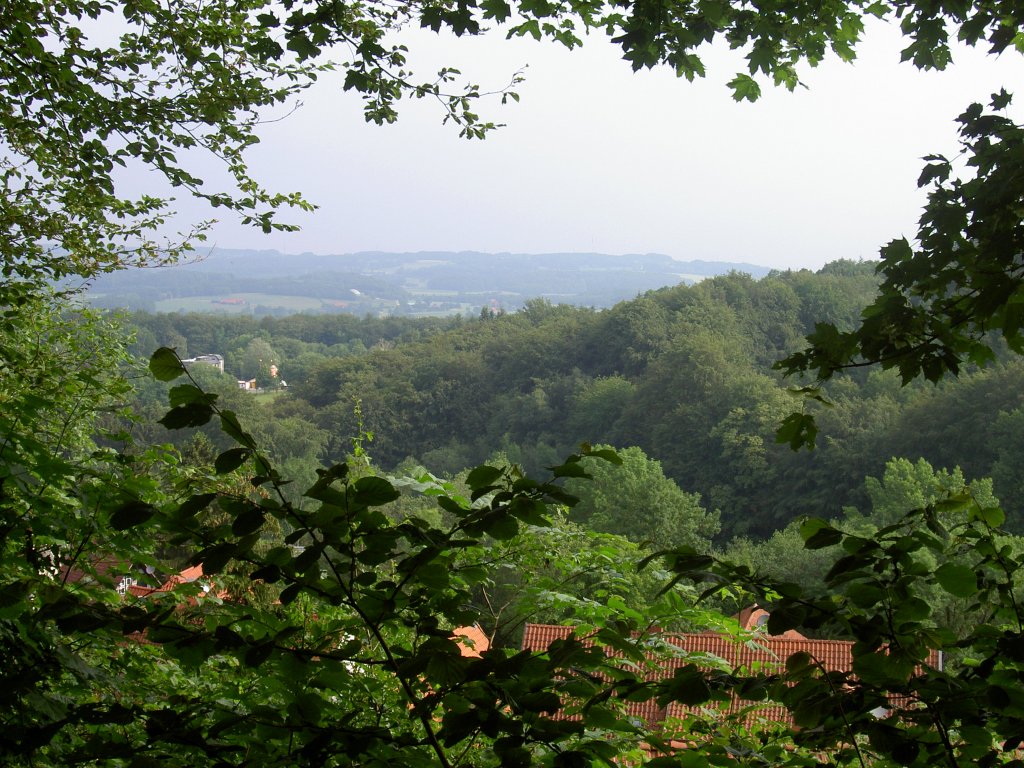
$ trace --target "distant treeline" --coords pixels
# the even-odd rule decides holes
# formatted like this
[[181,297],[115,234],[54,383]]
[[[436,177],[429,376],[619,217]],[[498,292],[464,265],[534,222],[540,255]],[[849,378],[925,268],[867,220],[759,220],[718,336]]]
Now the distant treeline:
[[[437,252],[396,254],[362,253],[330,256],[310,254],[292,255],[275,252],[217,250],[195,261],[158,269],[123,270],[93,279],[88,298],[96,306],[147,311],[178,311],[175,300],[247,295],[246,313],[257,315],[283,314],[295,311],[362,314],[370,312],[422,316],[443,308],[447,311],[473,314],[493,301],[510,310],[518,309],[531,297],[549,297],[558,303],[605,307],[652,289],[739,269],[760,276],[769,270],[752,265],[695,261],[683,262],[658,254],[612,256],[605,254],[500,254]],[[283,297],[323,300],[315,306],[299,306]],[[210,301],[209,312],[225,311],[223,302]]]
[[556,463],[582,441],[641,447],[684,491],[699,494],[706,509],[719,510],[723,536],[746,534],[762,539],[801,515],[835,516],[846,506],[868,506],[865,476],[881,477],[890,458],[926,459],[935,469],[961,467],[968,480],[992,476],[996,492],[1017,528],[1024,519],[1024,496],[1019,492],[1024,462],[1024,365],[1016,356],[942,384],[901,387],[897,376],[877,370],[859,370],[831,381],[823,394],[833,403],[818,415],[821,432],[816,451],[796,453],[774,441],[774,432],[783,417],[801,404],[786,391],[800,382],[784,381],[771,367],[778,358],[800,347],[816,321],[851,326],[877,290],[873,264],[843,261],[814,272],[775,272],[759,280],[738,273],[652,292],[604,311],[532,301],[520,312],[461,321],[296,316],[258,320],[195,315],[132,315],[140,354],[161,345],[177,346],[180,354],[222,353],[230,376],[256,376],[261,362],[272,359],[289,385],[286,393],[264,403],[236,392],[223,395],[267,425],[273,451],[306,451],[306,459],[335,460],[344,456],[360,428],[354,403],[361,403],[362,430],[374,433],[368,450],[380,466],[416,463],[447,474],[489,459],[496,451],[531,470]]

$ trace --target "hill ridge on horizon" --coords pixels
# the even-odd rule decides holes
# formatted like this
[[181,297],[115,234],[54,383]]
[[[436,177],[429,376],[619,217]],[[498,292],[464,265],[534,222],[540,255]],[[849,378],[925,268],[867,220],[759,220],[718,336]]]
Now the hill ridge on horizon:
[[97,278],[87,296],[97,306],[160,312],[201,312],[281,315],[301,312],[428,316],[477,314],[483,311],[515,311],[531,299],[544,298],[558,302],[604,309],[648,291],[736,271],[760,278],[772,270],[744,262],[682,261],[663,254],[548,253],[544,254],[491,253],[475,251],[429,251],[407,252],[363,251],[345,254],[285,253],[272,248],[262,250],[211,248],[191,260],[155,269],[121,271]]

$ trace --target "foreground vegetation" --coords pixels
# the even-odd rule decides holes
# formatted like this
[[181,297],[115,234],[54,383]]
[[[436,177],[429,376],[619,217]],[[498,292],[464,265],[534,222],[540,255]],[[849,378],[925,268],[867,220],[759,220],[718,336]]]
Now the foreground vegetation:
[[[582,503],[570,491],[588,491],[587,473],[602,494],[658,493],[659,480],[641,474],[637,487],[615,474],[619,465],[638,474],[650,463],[638,452],[583,448],[535,482],[507,464],[481,464],[452,484],[423,473],[408,479],[383,477],[367,462],[365,433],[357,433],[346,461],[321,470],[296,501],[275,463],[237,414],[197,384],[173,352],[162,347],[148,364],[156,379],[172,383],[163,425],[176,430],[215,423],[231,447],[204,455],[201,439],[183,453],[160,447],[141,452],[97,450],[72,403],[103,405],[124,396],[116,375],[90,366],[91,350],[81,349],[79,376],[55,389],[24,392],[7,427],[5,505],[33,527],[9,527],[9,569],[4,591],[7,724],[1,746],[10,759],[39,764],[271,764],[578,765],[662,753],[670,765],[774,764],[964,765],[1011,760],[1017,727],[1020,545],[998,529],[1003,517],[988,488],[898,463],[870,491],[878,507],[844,525],[809,519],[797,531],[816,562],[791,545],[775,544],[775,552],[802,558],[809,587],[724,560],[706,550],[712,520],[672,485],[646,511],[679,510],[675,547],[649,555],[621,536],[591,532],[572,522],[574,508],[595,525],[620,503],[596,493]],[[696,658],[668,680],[648,679],[646,666],[660,630],[730,627],[720,612],[756,600],[772,607],[769,632],[791,628],[856,638],[854,676],[828,670],[810,657],[795,657],[777,669],[715,671]],[[207,579],[138,600],[123,599],[113,590],[120,576],[201,561]],[[515,652],[515,638],[526,620],[569,621],[598,645],[562,642],[541,655]],[[649,699],[706,707],[670,730],[651,730],[625,714],[625,702]],[[801,730],[718,710],[732,694],[784,702]],[[469,623],[485,624],[498,644],[479,659],[461,656],[450,629]],[[42,348],[70,363],[58,333],[104,332],[94,321],[50,319]],[[61,562],[89,575],[75,582],[53,560],[56,551],[72,554]],[[924,663],[935,648],[954,661],[941,668]],[[692,746],[682,755],[670,744],[681,739]],[[904,697],[906,708],[893,708],[892,695]]]
[[[866,14],[898,17],[917,66],[945,66],[950,35],[1000,51],[1019,44],[1020,20],[1016,5],[786,4],[774,9],[736,5],[427,4],[414,6],[234,3],[39,3],[28,0],[5,10],[2,82],[0,390],[0,755],[8,765],[307,765],[574,766],[648,760],[649,765],[1018,765],[1024,718],[1020,549],[987,482],[917,461],[878,465],[862,506],[841,522],[810,517],[769,540],[734,545],[747,562],[733,565],[705,544],[720,523],[733,533],[791,519],[766,499],[783,487],[791,501],[805,494],[784,479],[790,468],[764,432],[781,415],[781,443],[826,446],[830,418],[855,441],[885,402],[926,440],[938,406],[1014,380],[1021,350],[1023,133],[1005,114],[1008,94],[969,107],[960,119],[966,178],[943,158],[930,158],[921,180],[931,191],[916,242],[896,241],[884,249],[877,295],[858,318],[857,290],[811,303],[807,275],[778,276],[757,285],[736,277],[653,296],[602,316],[536,304],[517,316],[424,331],[393,349],[359,353],[381,339],[337,338],[350,354],[311,359],[297,397],[260,404],[229,388],[220,394],[166,345],[148,359],[149,378],[133,391],[125,338],[104,315],[65,312],[50,284],[188,252],[203,229],[167,245],[154,236],[169,215],[169,199],[118,196],[114,168],[137,162],[181,189],[266,230],[282,226],[276,211],[305,201],[262,189],[244,164],[262,111],[287,102],[316,78],[325,48],[349,50],[346,86],[365,95],[369,120],[391,121],[401,95],[434,96],[466,137],[481,137],[492,127],[474,112],[478,89],[445,94],[456,72],[422,84],[405,72],[405,50],[386,42],[407,23],[477,34],[487,22],[574,46],[577,26],[607,30],[635,67],[666,63],[686,77],[704,73],[698,47],[718,37],[748,50],[749,70],[729,83],[738,98],[756,98],[761,75],[795,88],[800,61],[818,62],[826,48],[850,59]],[[769,632],[793,628],[854,639],[852,674],[837,672],[798,652],[777,669],[727,670],[690,658],[668,679],[646,674],[655,628],[727,627],[730,601],[770,606]],[[499,456],[448,482],[419,469],[387,478],[368,456],[369,443],[389,464],[425,449],[429,426],[455,422],[465,435],[511,433],[489,450],[557,451],[577,428],[623,445],[649,440],[677,485],[641,450],[580,446],[533,479]],[[592,646],[571,638],[534,654],[514,650],[516,627],[532,616],[572,622]],[[136,600],[118,594],[121,577],[174,573],[185,563],[203,564],[204,578]],[[166,384],[159,423],[170,430],[216,429],[167,447],[125,405]],[[798,728],[724,714],[712,705],[732,695],[783,703]],[[700,708],[666,732],[626,717],[623,703],[642,699]],[[777,380],[761,367],[789,349],[814,318],[808,347],[780,364],[802,386],[787,415]],[[463,656],[450,631],[485,621],[502,643],[477,659]],[[823,575],[804,585],[751,567],[796,556]],[[215,191],[189,169],[198,149],[224,161],[230,184]],[[709,452],[732,470],[704,487],[684,475],[693,460]],[[485,452],[463,436],[440,445],[451,468]],[[966,385],[919,392],[912,381],[965,375]],[[244,353],[263,361],[272,335],[245,341]],[[1008,448],[981,458],[1008,471],[1019,452]],[[882,374],[845,377],[872,364],[900,375],[902,391]],[[1005,409],[1006,447],[1016,438],[1017,402]],[[122,37],[96,43],[96,25],[116,21]],[[456,365],[459,377],[420,367],[420,360]],[[974,428],[954,432],[967,449],[985,434]],[[617,507],[643,499],[626,525]],[[315,423],[317,408],[334,414],[329,430]],[[793,323],[793,297],[809,317]],[[955,664],[928,664],[937,650]]]

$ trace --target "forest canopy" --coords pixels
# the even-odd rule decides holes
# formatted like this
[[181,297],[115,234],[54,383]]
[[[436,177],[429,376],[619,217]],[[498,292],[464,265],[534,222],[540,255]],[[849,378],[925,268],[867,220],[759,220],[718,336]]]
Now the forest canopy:
[[[772,480],[764,430],[788,409],[774,373],[743,368],[789,350],[804,329],[798,290],[828,289],[802,273],[756,283],[734,275],[692,290],[645,297],[594,320],[586,312],[536,302],[514,318],[479,319],[471,331],[495,342],[483,359],[458,331],[416,331],[437,367],[447,355],[481,387],[498,378],[518,385],[488,402],[396,351],[346,336],[347,355],[310,361],[304,381],[309,399],[261,425],[254,403],[217,391],[217,378],[163,345],[148,357],[149,385],[166,397],[158,422],[174,434],[210,428],[179,447],[133,434],[136,363],[110,315],[67,310],[49,281],[177,257],[202,236],[204,225],[165,239],[170,199],[118,194],[116,167],[140,163],[173,186],[264,230],[289,227],[277,210],[308,205],[298,194],[264,190],[244,161],[267,110],[283,108],[328,65],[345,69],[345,86],[364,95],[368,120],[391,122],[400,97],[434,97],[465,137],[481,138],[494,126],[475,112],[482,93],[450,70],[424,82],[405,72],[406,51],[391,37],[408,24],[475,35],[490,25],[575,47],[584,28],[606,31],[634,68],[666,64],[683,78],[703,75],[700,47],[719,39],[744,51],[748,67],[729,84],[738,99],[756,99],[761,80],[795,88],[801,67],[828,53],[851,59],[867,14],[899,21],[914,66],[944,67],[954,38],[999,52],[1020,45],[1020,10],[1015,3],[733,4],[449,3],[73,2],[8,4],[0,22],[0,179],[2,283],[0,326],[0,675],[0,756],[13,765],[544,765],[558,768],[651,758],[650,765],[977,765],[1018,764],[1023,720],[1019,541],[1007,533],[990,483],[924,462],[889,463],[866,486],[867,501],[842,519],[809,518],[795,525],[823,575],[808,586],[751,568],[774,552],[792,561],[792,528],[769,549],[748,546],[746,563],[735,564],[703,545],[718,521],[704,505],[748,496],[761,508]],[[915,246],[899,241],[884,249],[879,299],[847,327],[853,298],[811,331],[812,348],[782,364],[789,373],[810,372],[837,390],[803,389],[842,412],[844,388],[862,385],[880,395],[869,410],[902,396],[883,375],[862,382],[838,372],[874,363],[898,368],[904,383],[979,366],[976,385],[996,389],[1019,373],[1020,128],[1002,115],[1010,96],[998,94],[960,119],[972,177],[960,179],[944,158],[930,159],[920,182],[933,188]],[[713,443],[751,485],[697,498],[642,452],[581,445],[533,478],[500,454],[449,480],[412,465],[405,476],[386,477],[370,451],[407,430],[404,423],[368,425],[368,418],[409,418],[415,430],[459,418],[472,428],[546,429],[559,396],[576,419],[570,428],[607,429],[633,444],[645,414],[656,447],[693,434],[667,472],[676,473]],[[771,669],[724,669],[688,654],[659,630],[737,628],[721,614],[741,599],[771,607],[766,632],[801,630],[853,639],[850,671],[831,670],[804,652]],[[622,490],[594,462],[624,467],[658,507],[639,543],[620,536],[597,492]],[[537,653],[516,651],[513,638],[530,617],[573,624],[578,634]],[[629,701],[691,707],[673,730],[655,730],[629,716]],[[725,711],[733,696],[781,703],[799,728]],[[490,620],[496,647],[478,656],[464,655],[451,634],[456,627]],[[254,335],[238,347],[241,369],[290,353],[278,339]],[[579,377],[564,358],[565,338],[580,338],[594,373]],[[196,158],[218,158],[230,180],[221,190],[205,186]],[[781,436],[793,445],[814,438],[810,414],[799,413]],[[317,408],[354,421],[343,429],[305,428]],[[991,429],[1016,439],[1019,403],[1010,402]],[[321,455],[342,434],[348,450],[325,466],[302,459]],[[588,532],[570,517],[576,506],[609,530]],[[364,401],[336,401],[340,371]],[[412,407],[380,409],[368,397],[380,393]],[[447,383],[423,394],[411,372]],[[657,409],[665,390],[682,399],[670,413]],[[994,461],[1012,480],[1017,453]],[[680,663],[673,677],[656,674],[668,657]],[[530,369],[556,372],[540,383],[528,379]],[[957,666],[931,662],[941,650]]]

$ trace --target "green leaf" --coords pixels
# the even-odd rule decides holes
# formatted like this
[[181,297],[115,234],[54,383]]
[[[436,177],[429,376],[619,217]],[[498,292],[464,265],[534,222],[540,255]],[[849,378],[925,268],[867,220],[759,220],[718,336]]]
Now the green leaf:
[[444,510],[459,517],[466,515],[471,510],[448,496],[441,496],[436,498],[436,502],[439,507]]
[[615,450],[610,448],[592,449],[589,444],[584,444],[581,448],[581,453],[586,456],[602,459],[616,465],[623,465],[623,459]]
[[465,679],[468,663],[465,657],[460,655],[434,651],[429,653],[426,668],[427,679],[433,684],[446,686],[458,683]]
[[166,413],[158,422],[168,429],[178,429],[202,426],[209,422],[214,412],[211,406],[205,403],[191,403],[186,405],[175,407]]
[[265,513],[263,509],[257,506],[253,506],[238,515],[232,523],[232,532],[237,536],[246,536],[260,529],[265,521]]
[[955,496],[937,501],[934,506],[936,512],[960,512],[969,506],[971,502],[969,493],[965,492]]
[[752,102],[757,100],[761,94],[761,90],[759,85],[753,78],[748,75],[740,73],[728,83],[728,87],[732,89],[733,93],[733,98],[737,101],[747,100]]
[[801,626],[807,617],[807,609],[802,606],[781,604],[773,608],[769,616],[766,627],[770,635],[781,635],[786,631]]
[[599,704],[587,708],[584,712],[584,722],[588,728],[615,729],[621,726],[621,721],[619,717],[616,713],[605,706]]
[[332,487],[327,483],[319,481],[306,491],[303,496],[309,498],[340,508],[345,508],[347,501],[347,497],[344,491]]
[[935,573],[936,579],[945,591],[954,596],[967,598],[975,595],[978,591],[977,576],[974,570],[964,565],[947,562],[940,566]]
[[944,182],[948,179],[952,171],[952,167],[950,163],[943,158],[941,161],[930,163],[924,167],[918,179],[917,186],[923,187],[934,181]]
[[563,464],[549,468],[552,473],[555,477],[574,478],[590,478],[592,477],[579,462],[570,461]]
[[800,533],[804,541],[805,549],[820,549],[837,544],[842,540],[843,533],[822,520],[812,518],[803,522],[800,527]]
[[383,478],[370,476],[361,478],[354,483],[353,487],[355,492],[354,501],[368,507],[385,505],[400,498],[401,494],[391,483]]
[[274,583],[280,580],[282,575],[280,566],[273,564],[269,564],[261,567],[250,573],[250,579],[254,581],[263,581],[267,583]]
[[491,486],[502,477],[502,470],[497,467],[486,465],[480,465],[471,470],[466,479],[466,483],[471,490],[474,490]]
[[245,652],[243,658],[245,665],[249,667],[257,667],[263,664],[270,656],[273,651],[273,643],[262,643],[262,644],[251,646]]
[[802,447],[814,449],[817,432],[816,422],[812,415],[801,413],[793,413],[785,418],[776,432],[775,442],[781,444],[788,443],[793,450],[797,450]]
[[880,587],[872,583],[856,582],[849,585],[846,589],[847,596],[853,604],[861,608],[867,609],[877,605],[883,599],[883,592]]
[[123,530],[143,524],[151,518],[158,511],[155,507],[142,501],[134,500],[126,503],[117,508],[111,515],[110,526],[117,530]]
[[894,655],[890,655],[883,652],[873,652],[854,656],[853,663],[853,670],[864,682],[882,687],[903,685],[913,672],[913,664]]
[[665,556],[669,568],[673,571],[680,574],[687,574],[695,572],[701,572],[714,563],[714,558],[708,555],[697,552],[693,547],[685,546],[672,551],[662,552],[646,557],[641,563],[641,567],[660,556]]
[[894,620],[897,624],[904,623],[913,623],[921,621],[927,618],[931,615],[931,606],[925,601],[919,598],[914,597],[910,597],[899,602],[894,613]]
[[287,48],[297,54],[300,59],[308,59],[314,57],[319,54],[320,48],[311,41],[307,35],[303,34],[299,34],[290,37],[287,43]]
[[154,352],[149,361],[149,370],[158,381],[172,381],[187,372],[173,348],[161,347]]
[[482,521],[483,531],[498,541],[508,540],[514,538],[517,534],[519,530],[519,525],[516,519],[506,512],[503,511],[499,513],[490,515]]
[[1003,88],[997,93],[992,94],[991,99],[991,107],[995,110],[1003,110],[1012,102],[1012,95]]
[[665,683],[665,695],[675,701],[685,705],[696,706],[704,703],[710,699],[711,693],[703,672],[694,665],[688,664],[676,671],[675,676]]
[[1005,522],[1005,513],[1000,507],[988,507],[972,510],[970,517],[979,521],[992,528],[1000,528]]
[[314,724],[318,723],[320,719],[323,706],[323,701],[320,696],[311,692],[305,691],[297,694],[294,701],[294,708],[299,717],[306,722]]
[[499,754],[501,768],[529,768],[533,763],[531,752],[523,746],[504,749],[499,753],[496,748],[496,753]]
[[788,656],[785,663],[786,672],[791,675],[795,675],[809,671],[817,668],[814,658],[810,654],[805,651],[797,651]]
[[861,567],[865,564],[865,560],[862,556],[856,555],[848,555],[837,560],[826,574],[824,578],[827,583],[835,583],[836,577],[841,576]]
[[257,448],[254,438],[243,430],[235,413],[229,410],[220,411],[221,430],[238,443],[248,448],[255,450]]
[[283,589],[279,597],[279,600],[282,605],[288,605],[296,600],[302,589],[302,585],[298,583],[294,583]]
[[[691,755],[685,754],[678,757],[659,757],[643,762],[644,768],[691,768],[699,765],[702,768],[712,765],[704,755]],[[685,758],[689,757],[696,758],[692,763]]]
[[561,700],[557,694],[552,691],[535,691],[522,695],[516,702],[523,710],[535,712],[545,712],[552,713],[556,712],[561,708],[562,704]]
[[243,464],[248,459],[252,452],[249,448],[234,448],[226,451],[217,456],[215,463],[215,470],[217,474],[225,474],[235,470]]
[[216,498],[216,494],[212,493],[194,495],[181,504],[175,512],[179,517],[186,518],[193,517],[208,506]]
[[541,500],[520,496],[514,498],[508,506],[509,513],[527,524],[542,527],[546,527],[551,524],[548,507]]
[[230,542],[225,542],[208,548],[202,552],[198,560],[202,564],[204,574],[209,575],[215,574],[221,572],[227,563],[237,553],[237,548],[235,544]]
[[194,403],[212,403],[217,399],[217,395],[205,393],[199,388],[192,384],[181,384],[171,388],[168,394],[169,404],[172,407]]

